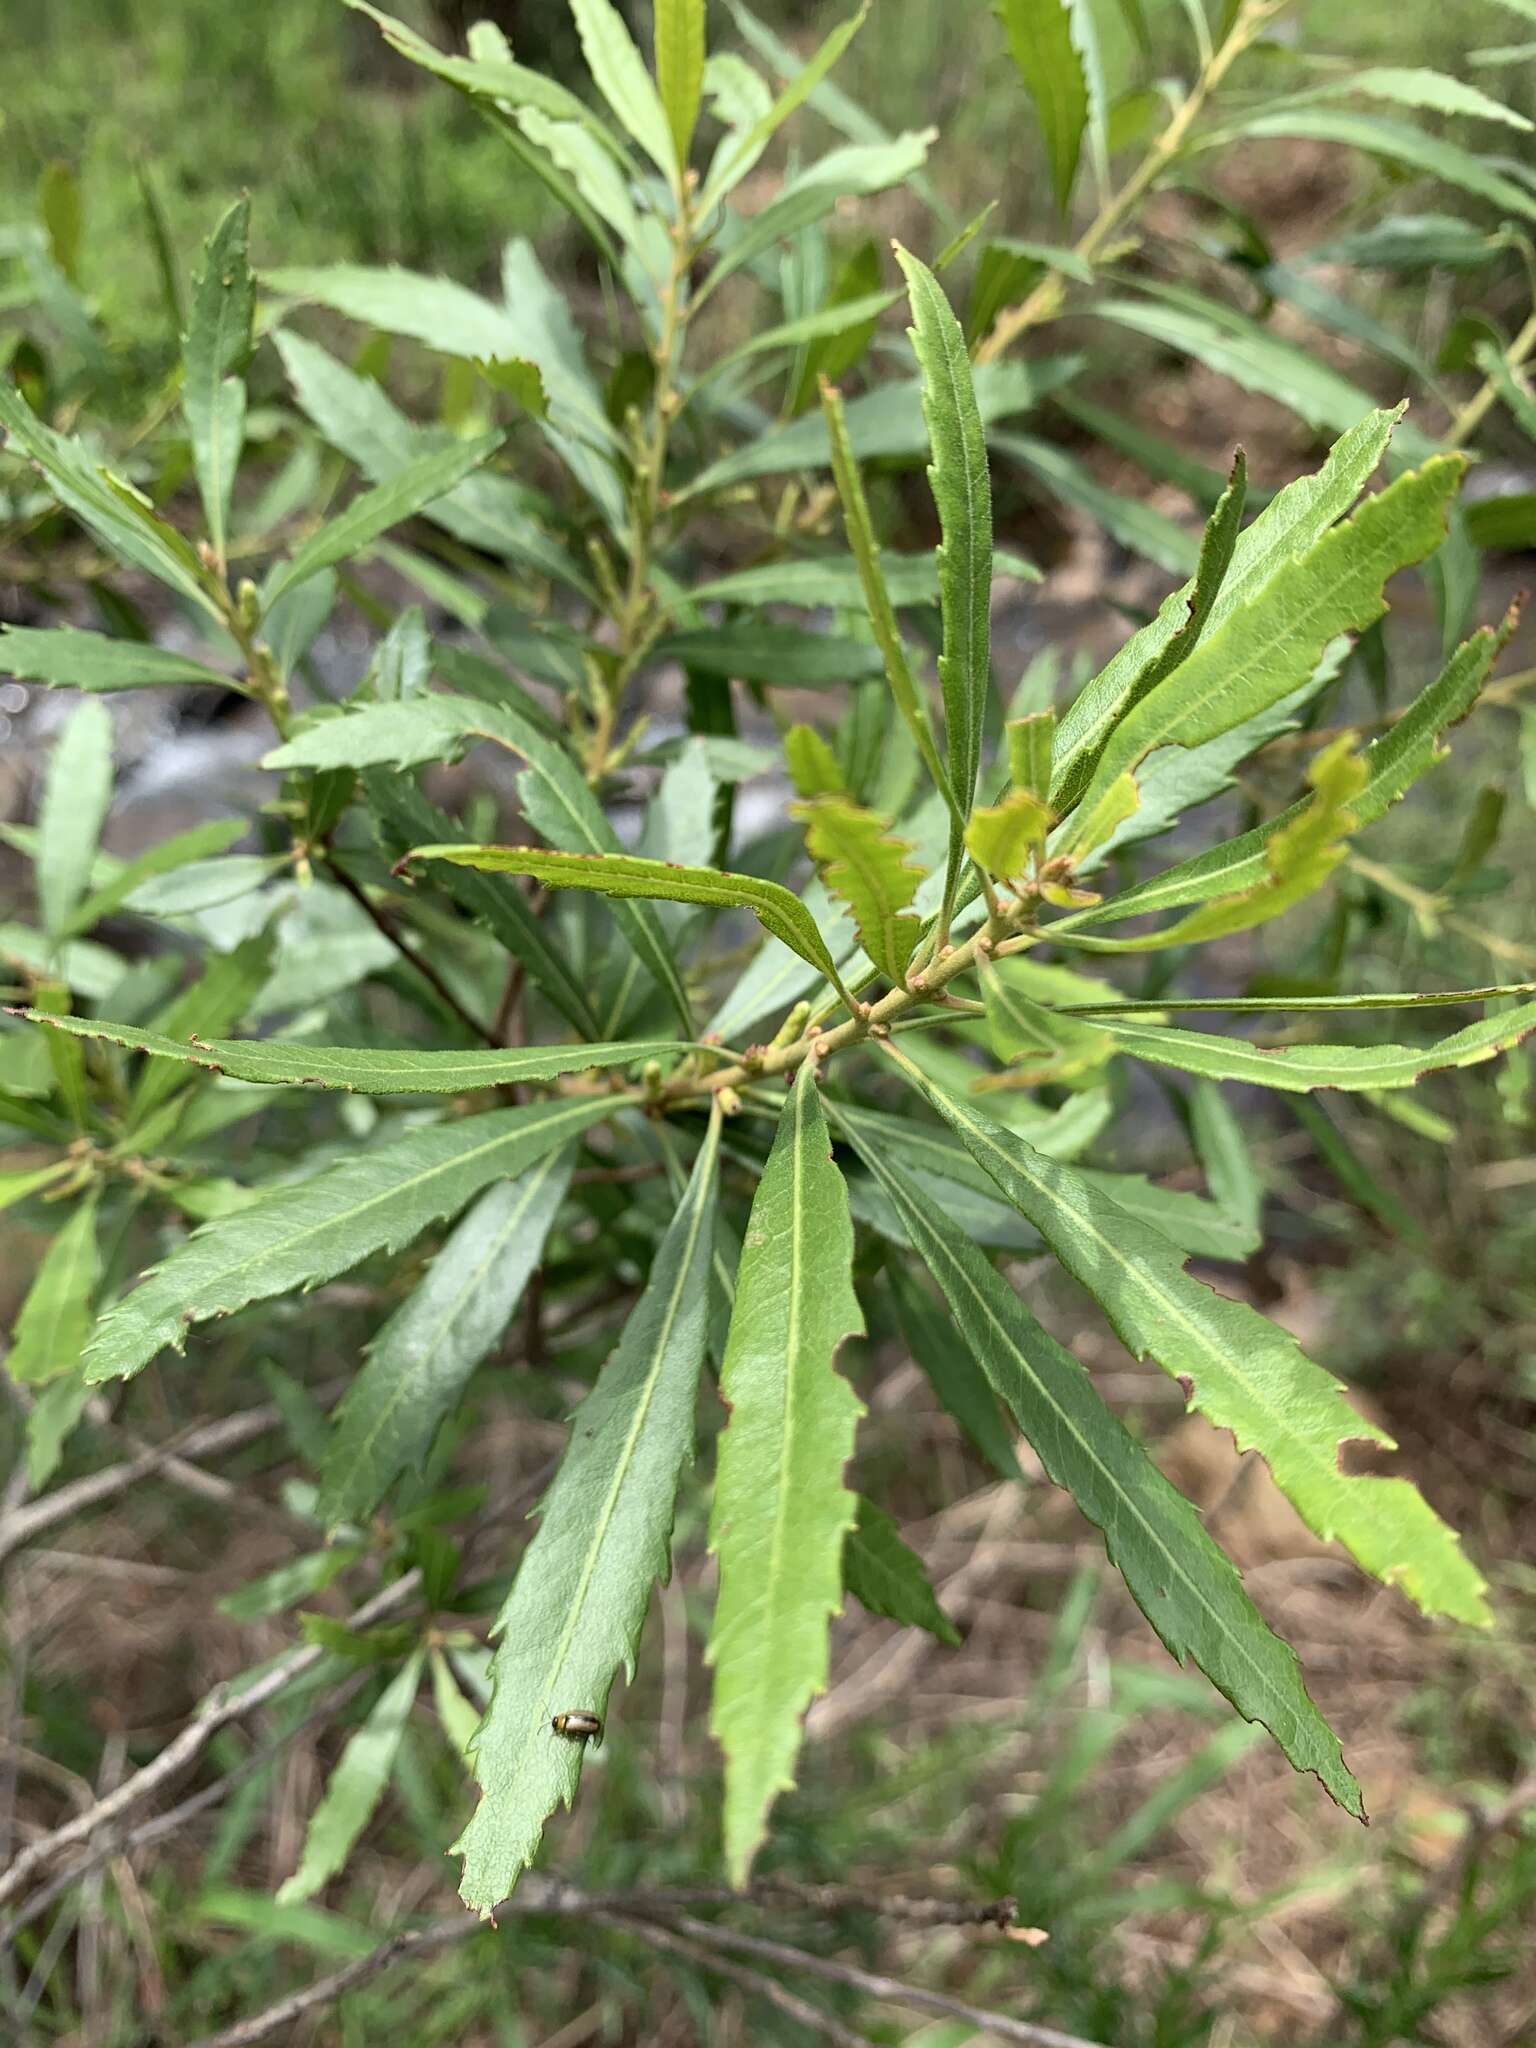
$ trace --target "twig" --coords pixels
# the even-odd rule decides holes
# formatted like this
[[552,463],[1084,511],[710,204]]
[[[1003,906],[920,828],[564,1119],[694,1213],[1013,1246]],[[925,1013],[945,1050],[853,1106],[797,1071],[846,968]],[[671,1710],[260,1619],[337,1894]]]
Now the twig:
[[[1004,1931],[1015,1923],[1018,1903],[1011,1897],[993,1901],[964,1901],[870,1893],[844,1885],[803,1883],[777,1878],[757,1881],[740,1891],[719,1887],[652,1888],[645,1893],[646,1904],[660,1910],[758,1905],[773,1902],[802,1907],[824,1914],[864,1913],[917,1926],[990,1926]],[[624,1910],[622,1895],[599,1896],[597,1902]]]
[[[173,1780],[197,1758],[218,1730],[263,1706],[323,1659],[325,1652],[319,1645],[305,1645],[288,1653],[247,1687],[232,1694],[226,1684],[215,1687],[204,1699],[193,1717],[166,1747],[106,1797],[20,1850],[0,1877],[0,1905],[16,1898],[31,1876],[63,1852],[85,1842]],[[420,1588],[421,1571],[411,1570],[357,1609],[350,1619],[353,1628],[361,1628],[404,1605]]]
[[148,1447],[135,1456],[56,1489],[0,1518],[0,1562],[44,1531],[90,1507],[116,1497],[155,1473],[186,1466],[187,1459],[215,1455],[241,1447],[278,1427],[282,1418],[274,1404],[267,1404],[193,1428],[174,1444]]
[[440,1000],[471,1034],[490,1046],[499,1047],[501,1042],[497,1032],[477,1019],[458,998],[435,967],[426,957],[407,946],[393,922],[372,900],[364,889],[333,856],[327,856],[326,865],[332,875],[359,906],[382,935],[433,990]]
[[308,2013],[331,2004],[405,1959],[458,1943],[483,1930],[477,1921],[455,1921],[420,1930],[396,1935],[370,1953],[266,2008],[248,2019],[194,2044],[194,2048],[252,2048],[284,2031]]
[[686,1915],[668,1916],[671,1927],[706,1945],[728,1948],[835,1982],[885,2002],[913,2007],[966,2021],[974,2027],[1029,2048],[1102,2048],[1102,2044],[975,2006],[960,2000],[852,1965],[817,1956],[780,1943],[694,1919]]
[[[708,1944],[696,1942],[646,1919],[599,1910],[588,1912],[587,1919],[617,1932],[642,1938],[648,1946],[675,1954],[733,1982],[769,2003],[838,2048],[874,2048],[867,2037],[852,2030],[830,2014],[804,2000],[772,1977],[714,1954]],[[787,1952],[797,1963],[804,1959],[792,1949]]]
[[[636,1938],[727,1978],[841,2048],[871,2048],[867,2039],[760,1970],[714,1952],[731,1946],[791,1971],[804,1971],[887,2002],[927,2007],[1033,2048],[1098,2048],[1073,2036],[1019,2022],[851,1966],[831,1963],[788,1945],[762,1941],[683,1916],[674,1919],[664,1910],[665,1893],[590,1894],[556,1879],[532,1873],[525,1877],[513,1899],[497,1910],[499,1919],[551,1913]],[[466,1914],[390,1937],[375,1950],[245,2020],[196,2044],[194,2048],[254,2048],[405,1960],[464,1942],[485,1931],[482,1924]],[[866,1900],[839,1887],[799,1887],[777,1883],[757,1890],[792,1893],[804,1902],[870,1903],[882,1911],[887,1902]],[[941,1902],[903,1901],[904,1906],[945,1910]],[[993,1905],[984,1910],[995,1917],[1002,1909]],[[742,1895],[725,1894],[722,1899],[740,1901]]]
[[338,1712],[364,1686],[370,1674],[364,1670],[348,1679],[298,1722],[208,1786],[204,1786],[172,1808],[139,1824],[123,1836],[107,1829],[85,1855],[33,1893],[15,1913],[0,1923],[0,1954],[8,1951],[17,1933],[43,1915],[57,1899],[104,1864],[129,1855],[177,1833],[206,1812],[218,1806],[242,1783],[266,1767],[291,1743],[301,1738],[309,1729]]

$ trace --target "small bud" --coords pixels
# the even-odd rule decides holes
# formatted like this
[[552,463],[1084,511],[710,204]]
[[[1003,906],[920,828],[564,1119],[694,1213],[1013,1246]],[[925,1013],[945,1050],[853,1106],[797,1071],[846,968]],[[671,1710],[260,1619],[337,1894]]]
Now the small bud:
[[784,1048],[797,1040],[803,1031],[810,1014],[810,1003],[803,999],[796,1004],[786,1017],[769,1045],[770,1051]]

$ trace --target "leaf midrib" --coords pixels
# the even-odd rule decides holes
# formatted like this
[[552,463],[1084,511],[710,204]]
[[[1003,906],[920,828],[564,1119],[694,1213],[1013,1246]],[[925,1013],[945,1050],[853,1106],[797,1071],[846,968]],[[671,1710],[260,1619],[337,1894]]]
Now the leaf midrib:
[[[568,1119],[574,1122],[591,1113],[591,1104],[582,1101],[553,1110],[542,1125],[530,1124],[504,1130],[478,1147],[452,1156],[395,1183],[340,1214],[264,1246],[236,1264],[224,1268],[202,1285],[224,1287],[240,1283],[239,1276],[271,1259],[282,1257],[304,1239],[351,1224],[378,1206],[396,1204],[405,1193],[419,1189],[439,1176],[470,1164],[496,1149]],[[136,1297],[130,1293],[121,1305],[125,1314]],[[281,1191],[298,1193],[314,1184],[302,1182],[295,1189]],[[170,1261],[157,1270],[163,1275]]]

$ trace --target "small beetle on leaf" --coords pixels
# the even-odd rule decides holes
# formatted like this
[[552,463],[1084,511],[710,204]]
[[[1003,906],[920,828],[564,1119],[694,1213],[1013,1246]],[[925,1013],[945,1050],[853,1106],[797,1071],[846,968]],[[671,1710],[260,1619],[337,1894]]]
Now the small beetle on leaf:
[[601,1741],[603,1724],[599,1716],[587,1710],[573,1710],[556,1714],[551,1721],[552,1732],[581,1743],[594,1739]]

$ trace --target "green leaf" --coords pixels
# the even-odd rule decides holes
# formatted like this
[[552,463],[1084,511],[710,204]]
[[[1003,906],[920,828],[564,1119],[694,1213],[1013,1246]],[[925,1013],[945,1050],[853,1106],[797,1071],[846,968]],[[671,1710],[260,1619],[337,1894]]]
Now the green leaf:
[[[1204,529],[1195,576],[1188,590],[1188,612],[1182,624],[1152,652],[1125,689],[1118,712],[1121,720],[1192,655],[1209,621],[1235,555],[1246,497],[1246,460],[1238,449],[1229,480]],[[1073,777],[1056,788],[1056,802],[1063,809],[1079,796],[1092,777],[1094,761],[1084,753],[1074,760]]]
[[[482,922],[501,945],[525,966],[531,985],[539,990],[577,1031],[597,1038],[601,1030],[575,963],[545,929],[518,891],[508,890],[468,870],[443,867],[433,877],[439,887],[465,911]],[[461,833],[455,820],[433,806],[410,779],[376,770],[363,774],[363,787],[383,845],[392,863],[418,843],[443,843]]]
[[858,1500],[858,1523],[848,1534],[842,1557],[843,1584],[863,1608],[905,1628],[926,1628],[929,1634],[954,1648],[962,1634],[941,1607],[917,1551],[908,1549],[887,1511],[860,1493]]
[[954,1343],[952,1324],[903,1263],[891,1261],[889,1272],[901,1330],[912,1358],[928,1378],[942,1405],[1002,1479],[1023,1481],[1012,1435],[1003,1423],[997,1397],[969,1350]]
[[1310,140],[1345,145],[1431,177],[1484,199],[1503,213],[1536,221],[1536,198],[1525,185],[1496,171],[1491,159],[1470,152],[1419,129],[1376,117],[1331,107],[1292,106],[1259,111],[1201,138],[1201,148],[1216,147],[1236,136]]
[[243,1625],[285,1612],[329,1586],[365,1553],[359,1544],[331,1546],[293,1558],[215,1602],[218,1613]]
[[784,751],[787,770],[798,794],[807,799],[828,795],[846,795],[846,785],[836,754],[821,734],[807,725],[799,724],[790,728],[784,735]]
[[1070,200],[1089,111],[1088,89],[1082,59],[1072,37],[1072,9],[1065,0],[994,0],[994,7],[1006,35],[1009,51],[1035,106],[1059,212],[1065,217]]
[[26,1419],[26,1476],[32,1493],[40,1493],[56,1473],[69,1438],[78,1424],[91,1397],[91,1388],[78,1371],[54,1380],[41,1390]]
[[940,922],[946,925],[958,881],[963,848],[963,824],[973,805],[989,688],[992,513],[984,426],[975,393],[963,330],[932,273],[898,244],[895,252],[907,280],[915,325],[909,332],[922,375],[923,409],[933,454],[928,473],[942,532],[939,560],[943,645],[938,664],[944,704],[950,784],[956,808]]
[[843,1585],[869,1612],[905,1625],[921,1628],[947,1645],[958,1646],[962,1637],[940,1607],[920,1558],[903,1542],[893,1519],[865,1496],[857,1496],[857,1523],[847,1534],[842,1561]]
[[1164,1028],[1110,1018],[1103,1023],[1122,1051],[1132,1056],[1215,1080],[1230,1080],[1297,1093],[1326,1087],[1356,1092],[1412,1087],[1428,1073],[1475,1065],[1509,1051],[1536,1029],[1536,1003],[1525,1003],[1512,1010],[1497,1012],[1428,1046],[1327,1044],[1262,1046],[1237,1038]]
[[88,882],[112,794],[112,721],[105,707],[93,699],[86,699],[71,715],[51,753],[39,818],[39,843],[35,866],[35,884],[43,927],[52,938],[62,937]]
[[[150,1019],[153,1033],[176,1048],[178,1061],[187,1059],[192,1040],[220,1034],[244,1019],[271,975],[276,945],[274,936],[264,930],[224,952],[207,954],[203,973]],[[150,1113],[179,1090],[189,1077],[180,1064],[147,1060],[134,1085],[129,1102],[129,1125],[141,1142]],[[75,1029],[77,1020],[44,1016],[37,1019],[66,1031]],[[104,1020],[91,1020],[82,1030],[111,1028]]]
[[[1444,537],[1446,508],[1465,467],[1458,457],[1435,457],[1421,469],[1408,473],[1365,502],[1355,516],[1326,532],[1306,553],[1293,557],[1245,604],[1209,626],[1192,655],[1113,724],[1081,802],[1079,814],[1086,817],[1098,795],[1158,746],[1191,747],[1221,736],[1281,700],[1307,680],[1327,644],[1339,633],[1363,630],[1385,613],[1384,586],[1394,573],[1431,553]],[[1069,828],[1064,851],[1080,846],[1075,828]]]
[[[827,423],[820,414],[810,414],[753,437],[704,468],[672,494],[674,505],[760,477],[831,467],[831,447]],[[897,379],[847,402],[845,413],[850,443],[858,459],[916,458],[930,451],[917,380]],[[984,423],[1027,412],[1043,396],[1078,373],[1082,358],[1047,356],[1029,364],[1007,362],[984,365],[974,372],[974,397]]]
[[1023,466],[1056,497],[1082,510],[1122,545],[1173,575],[1185,575],[1193,568],[1196,549],[1185,529],[1154,507],[1119,493],[1100,483],[1084,465],[1056,444],[1012,432],[992,436],[993,451]]
[[781,1115],[745,1235],[720,1389],[731,1415],[720,1441],[709,1547],[719,1558],[719,1589],[706,1659],[714,1671],[710,1728],[725,1754],[724,1845],[732,1884],[745,1884],[777,1793],[792,1786],[804,1710],[827,1683],[829,1621],[842,1605],[841,1557],[857,1508],[843,1478],[863,1406],[833,1366],[838,1348],[865,1327],[852,1282],[853,1232],[843,1178],[835,1164],[811,1062],[806,1061]]
[[74,1208],[49,1244],[18,1313],[4,1368],[17,1384],[42,1385],[76,1369],[91,1326],[91,1299],[100,1277],[95,1198],[90,1195]]
[[863,0],[858,12],[832,30],[768,109],[751,127],[728,136],[713,162],[698,201],[699,214],[704,215],[721,202],[753,168],[777,130],[802,105],[835,64],[866,19],[872,0]]
[[101,693],[159,685],[215,686],[239,690],[241,684],[184,656],[153,645],[110,640],[102,634],[68,627],[35,629],[7,626],[0,628],[0,673],[29,681]]
[[1214,1201],[1235,1220],[1255,1250],[1262,1241],[1263,1180],[1237,1119],[1216,1084],[1200,1079],[1190,1094],[1190,1124],[1194,1145]]
[[222,566],[225,556],[231,490],[244,439],[246,392],[243,373],[251,352],[256,285],[248,264],[250,202],[247,194],[228,210],[205,245],[203,271],[195,279],[183,352],[184,373],[182,399],[197,480],[214,555]]
[[671,135],[675,162],[680,172],[687,167],[691,142],[699,111],[705,67],[705,0],[654,0],[654,52],[657,84]]
[[1369,768],[1364,758],[1353,752],[1353,735],[1346,733],[1315,757],[1306,775],[1314,793],[1292,819],[1264,839],[1264,877],[1241,891],[1223,895],[1170,926],[1136,940],[1118,941],[1118,950],[1145,950],[1177,944],[1201,943],[1253,927],[1277,917],[1326,884],[1346,856],[1346,842],[1362,821],[1353,806],[1365,786]]
[[519,1048],[472,1048],[461,1051],[421,1050],[405,1047],[334,1047],[287,1039],[257,1040],[193,1039],[189,1042],[156,1031],[100,1020],[33,1011],[22,1012],[29,1020],[84,1038],[104,1039],[121,1046],[249,1082],[346,1090],[368,1095],[411,1094],[462,1094],[478,1089],[552,1080],[566,1074],[637,1064],[690,1049],[681,1041],[657,1040]]
[[669,1573],[670,1534],[679,1479],[692,1450],[698,1382],[706,1348],[719,1123],[713,1120],[700,1150],[686,1194],[656,1255],[644,1293],[592,1391],[577,1411],[564,1461],[540,1507],[540,1522],[497,1623],[492,1698],[477,1741],[475,1764],[482,1800],[455,1848],[465,1859],[461,1894],[469,1905],[488,1913],[508,1896],[538,1847],[548,1815],[573,1801],[581,1773],[583,1746],[553,1733],[551,1719],[559,1712],[587,1711],[603,1717],[618,1665],[633,1673],[635,1651],[653,1581]]
[[792,351],[810,342],[839,336],[856,327],[867,327],[871,333],[877,316],[895,302],[899,294],[877,290],[831,302],[776,326],[761,329],[707,366],[695,380],[693,390],[697,390],[759,354],[781,348]]
[[569,1183],[571,1156],[553,1152],[515,1180],[504,1181],[481,1196],[437,1253],[424,1280],[371,1341],[365,1365],[340,1404],[323,1469],[316,1513],[328,1528],[368,1519],[400,1472],[421,1469],[440,1424],[452,1411],[475,1368],[497,1345],[541,1255]]
[[906,860],[911,844],[888,835],[883,822],[870,811],[838,796],[823,796],[792,809],[805,823],[808,850],[821,868],[826,885],[850,906],[864,953],[887,979],[900,986],[923,925],[909,909],[924,875]]
[[392,527],[409,518],[452,489],[501,445],[503,435],[492,433],[423,454],[407,463],[386,481],[360,494],[339,516],[319,529],[287,563],[280,565],[265,590],[262,603],[268,611],[283,594],[316,574],[361,552]]
[[210,588],[209,577],[189,543],[157,515],[147,499],[131,485],[95,461],[83,443],[57,433],[39,421],[8,379],[0,376],[0,421],[14,446],[40,468],[59,500],[113,553],[146,572],[220,621],[219,603]]
[[307,1901],[345,1867],[349,1855],[383,1797],[419,1687],[426,1652],[418,1650],[409,1658],[378,1699],[362,1726],[350,1737],[309,1822],[299,1867],[278,1889],[274,1902],[279,1909]]
[[1048,803],[1027,788],[1013,788],[997,805],[974,809],[965,829],[964,844],[977,866],[997,880],[1010,881],[1022,876],[1044,843],[1055,816]]
[[[1306,1694],[1293,1651],[1269,1631],[1244,1591],[1236,1569],[1206,1533],[1202,1521],[1098,1396],[1082,1366],[1042,1327],[987,1259],[944,1214],[870,1147],[859,1152],[897,1210],[911,1240],[944,1292],[960,1336],[1017,1420],[1055,1485],[1062,1486],[1103,1535],[1111,1561],[1167,1648],[1180,1663],[1191,1658],[1244,1717],[1267,1727],[1297,1770],[1312,1771],[1344,1809],[1363,1818],[1360,1793],[1334,1737]],[[1056,1174],[1071,1171],[1043,1161]]]
[[689,671],[773,687],[819,689],[869,678],[882,672],[879,651],[863,642],[757,618],[666,635],[654,648],[655,659],[674,661]]
[[444,1651],[435,1648],[429,1653],[434,1704],[448,1741],[467,1764],[472,1760],[473,1747],[481,1719],[479,1708],[466,1697]]
[[1467,83],[1434,69],[1415,67],[1369,66],[1309,88],[1287,104],[1360,95],[1450,115],[1491,120],[1528,132],[1534,124],[1522,114]]
[[86,1352],[87,1377],[94,1382],[133,1375],[165,1348],[184,1349],[189,1326],[271,1296],[317,1285],[379,1250],[398,1250],[438,1218],[454,1213],[490,1182],[521,1172],[613,1111],[613,1102],[600,1098],[493,1111],[415,1130],[370,1152],[360,1152],[298,1184],[277,1186],[250,1206],[201,1228],[100,1319]]
[[956,801],[949,774],[935,747],[926,706],[910,670],[880,560],[873,526],[840,394],[823,381],[820,397],[828,434],[831,464],[843,512],[844,526],[857,569],[865,607],[897,709],[910,732],[935,787],[954,810]]
[[[1502,635],[1484,627],[1458,648],[1444,669],[1388,731],[1364,750],[1364,785],[1348,801],[1358,830],[1377,820],[1448,751],[1440,745],[1440,734],[1470,711],[1502,644]],[[1219,895],[1235,895],[1262,886],[1270,872],[1267,851],[1270,841],[1300,821],[1317,797],[1309,794],[1267,823],[1164,871],[1098,907],[1061,922],[1075,929],[1203,901]]]
[[[1032,998],[1012,962],[1004,963],[1009,973],[988,961],[983,963],[980,976],[993,1051],[1017,1070],[1006,1078],[1011,1085],[1036,1086],[1047,1082],[1071,1086],[1091,1084],[1117,1048],[1109,1030],[1078,1018],[1065,1017]],[[1029,962],[1021,959],[1016,969],[1027,969]]]
[[[573,761],[509,707],[442,695],[427,695],[396,704],[371,706],[317,723],[268,756],[262,765],[272,768],[407,765],[432,759],[455,758],[469,741],[488,740],[522,756],[529,766],[518,782],[524,811],[533,828],[567,854],[622,859],[614,829]],[[692,1030],[690,1006],[675,959],[654,914],[622,901],[615,912],[630,943],[659,987],[665,991],[686,1028]],[[456,850],[449,846],[438,854],[446,862],[454,859]],[[464,860],[458,864],[477,868],[479,860]]]
[[1242,388],[1276,400],[1321,431],[1344,433],[1371,413],[1370,394],[1298,346],[1284,340],[1231,307],[1179,287],[1146,286],[1144,298],[1099,300],[1094,309],[1098,316],[1196,360]]
[[1186,1387],[1188,1401],[1217,1427],[1231,1429],[1240,1450],[1257,1449],[1308,1526],[1325,1541],[1339,1540],[1372,1576],[1399,1587],[1425,1611],[1484,1626],[1489,1621],[1482,1580],[1446,1527],[1407,1479],[1347,1474],[1342,1467],[1343,1446],[1354,1439],[1391,1445],[1383,1433],[1348,1407],[1341,1384],[1305,1356],[1293,1338],[1244,1303],[1215,1294],[1184,1271],[1183,1257],[1158,1230],[1149,1228],[1078,1171],[1038,1154],[1023,1137],[997,1125],[908,1071],[983,1168],[1040,1234],[1062,1264],[1098,1301],[1132,1356],[1152,1358]]
[[146,883],[216,856],[244,836],[249,827],[245,818],[215,820],[176,835],[121,866],[119,870],[76,905],[66,925],[68,935],[87,931],[113,912]]
[[1057,718],[1053,708],[1008,721],[1005,732],[1010,779],[1015,790],[1048,801],[1052,784],[1052,768]]
[[485,871],[527,875],[545,886],[583,889],[618,899],[635,898],[694,903],[716,908],[749,908],[764,928],[841,989],[837,968],[805,905],[782,886],[760,878],[702,868],[690,868],[622,853],[583,854],[529,847],[441,845],[417,847],[406,858],[411,861],[441,861]]
[[[326,440],[346,454],[372,483],[385,482],[417,455],[442,444],[441,433],[413,426],[373,379],[356,374],[305,338],[280,330],[272,336],[300,406]],[[539,521],[546,509],[539,497],[504,474],[480,470],[423,509],[425,519],[467,544],[539,572],[590,598],[593,588],[582,570]]]
[[[622,16],[609,0],[569,0],[590,75],[610,110],[666,177],[673,178],[682,159],[674,148],[669,120],[648,70]],[[702,67],[702,0],[697,0],[700,35],[699,63]]]
[[[1238,538],[1229,570],[1213,602],[1207,624],[1208,633],[1247,606],[1288,563],[1316,545],[1349,508],[1383,458],[1399,413],[1375,412],[1337,441],[1321,470],[1284,488]],[[1153,620],[1120,649],[1103,671],[1081,691],[1060,721],[1053,767],[1053,797],[1079,785],[1083,758],[1097,759],[1108,731],[1121,716],[1134,681],[1186,622],[1195,587],[1192,581],[1165,601]]]

